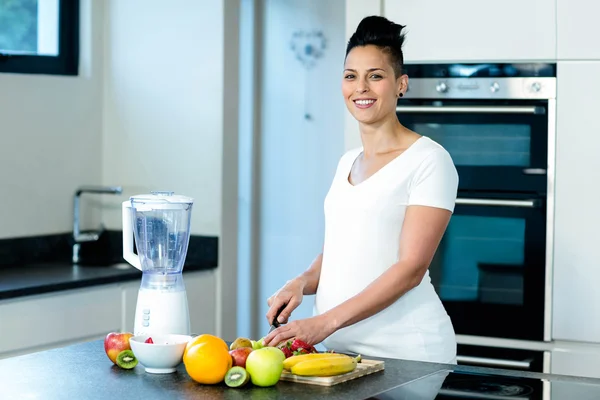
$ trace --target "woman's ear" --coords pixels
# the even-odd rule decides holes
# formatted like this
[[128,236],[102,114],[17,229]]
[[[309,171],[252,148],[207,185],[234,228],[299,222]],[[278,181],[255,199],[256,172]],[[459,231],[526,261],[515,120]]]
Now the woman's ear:
[[397,78],[397,91],[398,97],[402,97],[406,92],[408,88],[408,75],[404,74]]

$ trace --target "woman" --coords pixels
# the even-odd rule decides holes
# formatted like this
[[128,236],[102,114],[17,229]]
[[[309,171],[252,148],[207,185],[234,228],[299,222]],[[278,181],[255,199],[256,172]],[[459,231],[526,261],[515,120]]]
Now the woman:
[[362,146],[343,154],[325,201],[325,238],[323,251],[303,274],[288,282],[268,300],[269,308],[267,319],[272,322],[280,308],[284,307],[278,317],[279,323],[286,323],[291,313],[301,302],[304,295],[316,294],[315,315],[311,318],[293,321],[274,330],[265,339],[266,345],[275,345],[294,336],[310,344],[323,343],[327,348],[366,355],[448,363],[455,363],[456,344],[453,326],[430,281],[428,268],[453,212],[457,193],[458,177],[451,157],[439,144],[404,127],[398,120],[395,111],[397,100],[407,91],[408,77],[403,71],[403,27],[381,17],[374,16],[363,19],[348,42],[343,77],[342,90],[347,108],[359,124]]

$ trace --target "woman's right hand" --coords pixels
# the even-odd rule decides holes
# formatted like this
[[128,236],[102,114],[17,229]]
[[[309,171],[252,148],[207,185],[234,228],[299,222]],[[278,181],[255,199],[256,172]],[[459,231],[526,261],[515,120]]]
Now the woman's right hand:
[[301,303],[303,298],[304,284],[301,279],[296,279],[289,281],[266,301],[270,307],[266,315],[269,324],[273,323],[278,310],[285,305],[285,308],[279,313],[278,321],[281,325],[287,323],[292,311],[296,309]]

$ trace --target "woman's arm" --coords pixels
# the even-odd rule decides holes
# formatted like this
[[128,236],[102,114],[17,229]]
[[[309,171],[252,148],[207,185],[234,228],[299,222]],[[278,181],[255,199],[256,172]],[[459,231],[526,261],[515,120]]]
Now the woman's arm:
[[311,295],[315,294],[318,287],[322,262],[322,252],[313,261],[308,269],[303,273],[297,277],[289,281],[279,290],[266,301],[269,306],[269,309],[266,315],[267,320],[272,323],[279,309],[285,305],[285,307],[279,315],[278,320],[281,323],[287,323],[288,319],[293,311],[301,304],[304,295]]
[[408,206],[406,213],[399,245],[399,260],[361,292],[343,303],[325,313],[335,331],[363,320],[383,310],[420,283],[431,262],[451,217],[451,212],[445,209],[423,206]]
[[306,271],[296,278],[298,280],[302,282],[304,295],[315,295],[319,284],[322,262],[323,257],[323,253],[320,253],[313,261],[310,266]]

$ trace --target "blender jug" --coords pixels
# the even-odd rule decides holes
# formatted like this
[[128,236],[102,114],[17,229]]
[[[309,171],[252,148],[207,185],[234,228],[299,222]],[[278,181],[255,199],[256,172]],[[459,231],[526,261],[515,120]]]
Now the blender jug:
[[[185,289],[182,273],[189,243],[192,204],[194,199],[183,196],[176,196],[171,192],[154,192],[150,194],[133,196],[127,201],[123,202],[123,256],[126,261],[143,272],[139,291],[135,319],[135,334],[146,334],[152,332],[189,334],[189,316]],[[133,239],[138,254],[134,253]]]

